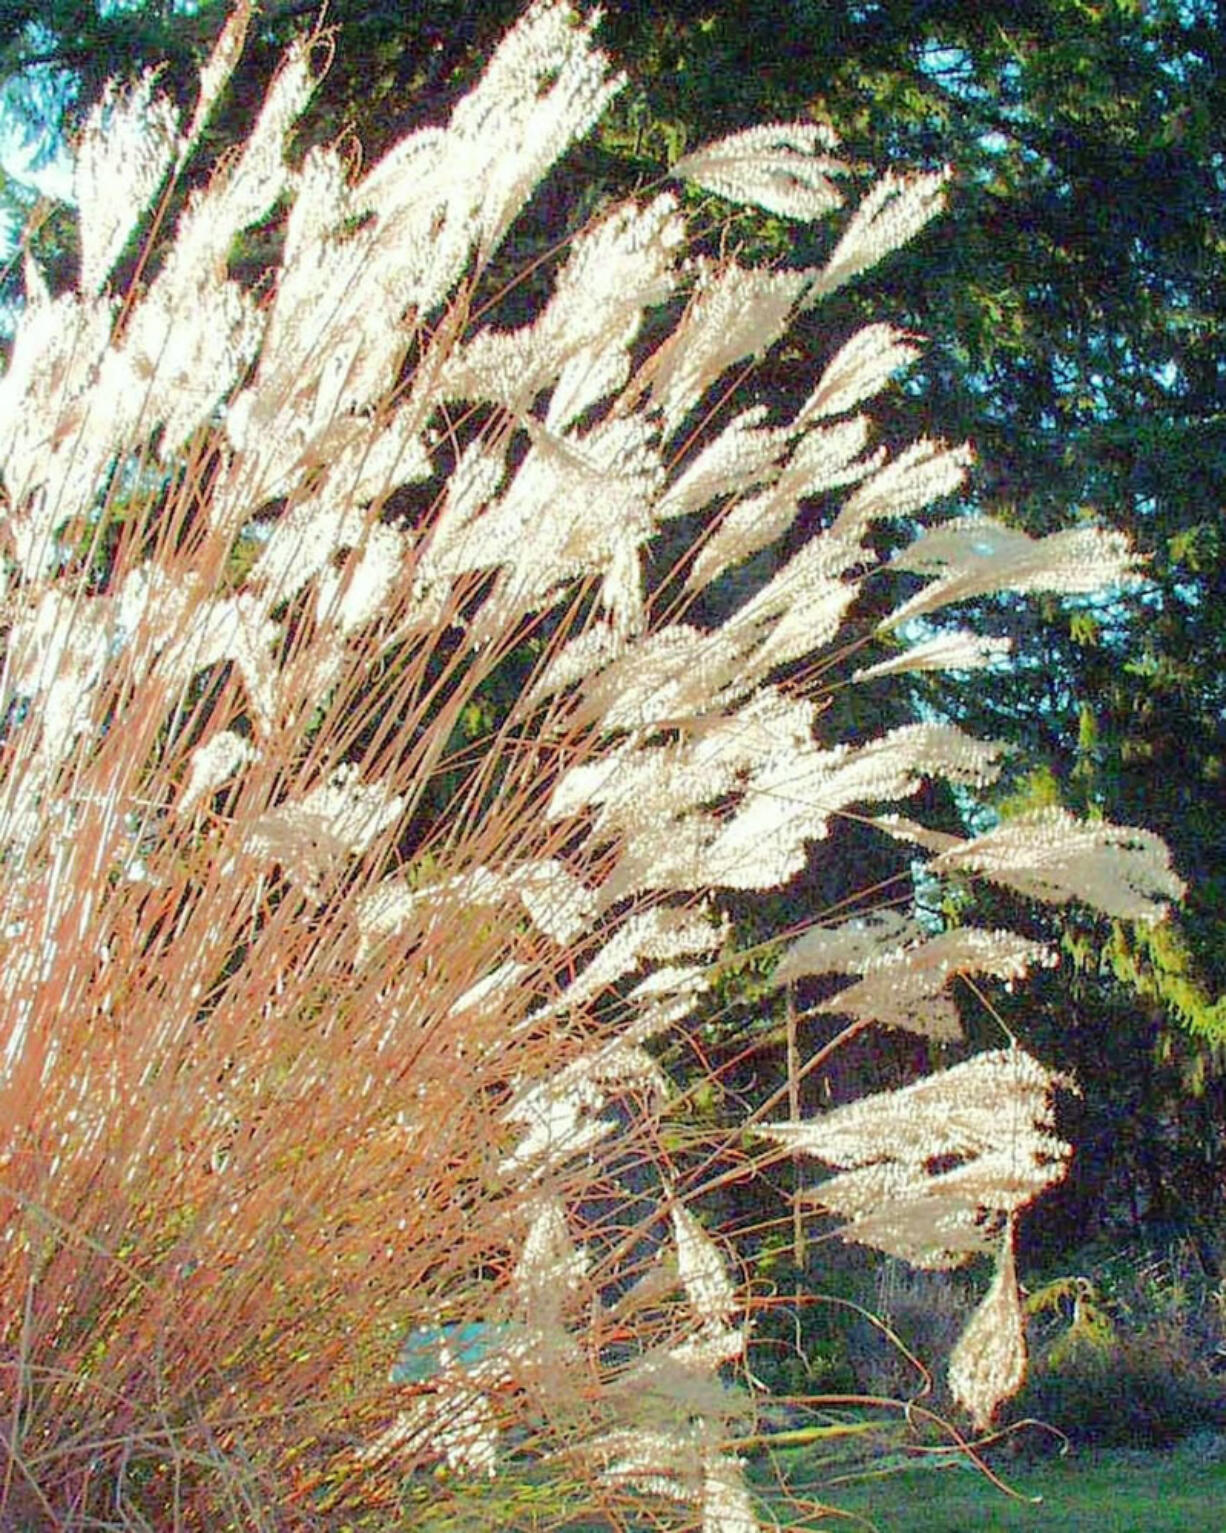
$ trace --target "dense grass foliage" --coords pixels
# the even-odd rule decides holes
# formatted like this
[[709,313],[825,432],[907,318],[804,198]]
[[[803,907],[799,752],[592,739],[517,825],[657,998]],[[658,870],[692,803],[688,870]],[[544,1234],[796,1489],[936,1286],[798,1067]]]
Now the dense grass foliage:
[[[568,6],[537,0],[445,122],[412,133],[363,171],[340,145],[287,151],[327,56],[321,35],[291,48],[242,144],[204,173],[201,144],[253,20],[241,4],[218,40],[186,122],[148,77],[104,96],[77,145],[80,263],[74,288],[53,295],[34,261],[0,399],[4,529],[4,737],[0,768],[0,1103],[2,1516],[21,1528],[337,1527],[401,1515],[444,1528],[497,1504],[503,1525],[636,1510],[717,1533],[757,1526],[740,1450],[769,1429],[752,1363],[753,1317],[769,1296],[742,1280],[735,1234],[703,1223],[717,1188],[783,1163],[836,1168],[797,1203],[839,1218],[843,1236],[931,1269],[992,1255],[996,1273],[948,1359],[951,1395],[981,1429],[1025,1373],[1013,1218],[1063,1171],[1050,1069],[1010,1041],[807,1119],[777,1093],[739,1094],[730,1127],[684,1117],[696,1087],[723,1085],[706,1052],[717,980],[736,956],[720,903],[789,886],[849,817],[903,847],[927,890],[981,879],[1022,895],[1152,922],[1180,887],[1155,836],[1050,809],[965,836],[889,812],[935,779],[971,791],[994,780],[1000,749],[931,719],[832,739],[825,715],[834,686],[872,687],[900,671],[983,669],[1001,654],[947,615],[988,591],[1083,593],[1132,574],[1124,540],[1089,525],[1036,540],[983,517],[937,523],[891,554],[876,530],[901,531],[963,482],[970,453],[931,439],[875,451],[862,406],[916,355],[913,338],[879,322],[842,341],[786,410],[737,392],[797,318],[904,242],[940,210],[946,175],[883,173],[812,265],[760,270],[710,246],[694,212],[733,203],[812,223],[841,205],[845,171],[827,134],[804,122],[741,131],[678,161],[674,182],[601,211],[540,262],[546,289],[523,315],[496,260],[551,168],[590,129],[621,83]],[[839,1026],[793,1081],[876,1025],[952,1048],[962,1040],[955,988],[1017,979],[1052,955],[1017,931],[925,920],[906,880],[812,917],[773,948],[762,984]],[[862,595],[880,587],[871,636],[844,629]],[[439,1465],[453,1488],[421,1502],[419,1476]],[[238,259],[251,229],[266,236],[267,268]]]

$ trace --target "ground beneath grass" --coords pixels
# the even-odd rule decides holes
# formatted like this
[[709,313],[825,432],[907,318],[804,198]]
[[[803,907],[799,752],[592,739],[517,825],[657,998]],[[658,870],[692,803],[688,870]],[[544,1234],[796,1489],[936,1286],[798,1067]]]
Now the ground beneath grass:
[[[806,1483],[802,1464],[794,1460],[784,1470],[790,1496],[810,1504],[798,1525],[796,1505],[786,1511],[779,1501],[773,1507],[783,1524],[824,1530],[875,1530],[879,1533],[981,1533],[985,1530],[1034,1533],[1219,1533],[1226,1528],[1226,1439],[1220,1438],[1166,1453],[1111,1453],[1071,1452],[1068,1457],[996,1467],[1018,1499],[1008,1496],[968,1465],[892,1470],[848,1484]],[[840,1511],[821,1515],[814,1502],[826,1502]]]

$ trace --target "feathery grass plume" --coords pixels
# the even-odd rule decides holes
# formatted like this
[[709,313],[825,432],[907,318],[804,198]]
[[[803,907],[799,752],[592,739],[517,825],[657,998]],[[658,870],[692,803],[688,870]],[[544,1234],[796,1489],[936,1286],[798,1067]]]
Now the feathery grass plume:
[[[488,266],[541,179],[618,89],[586,21],[556,0],[536,0],[446,123],[415,131],[358,180],[329,146],[290,166],[285,144],[322,64],[316,38],[291,49],[245,142],[185,197],[174,189],[239,53],[251,8],[241,4],[208,63],[187,129],[147,79],[89,119],[78,153],[83,273],[77,290],[52,297],[33,265],[0,400],[4,543],[0,885],[0,1389],[5,1451],[0,1522],[25,1528],[378,1526],[404,1514],[442,1526],[471,1494],[494,1525],[539,1524],[542,1475],[576,1513],[650,1499],[656,1516],[725,1533],[756,1525],[735,1443],[752,1394],[742,1370],[753,1310],[726,1249],[691,1206],[702,1182],[663,1132],[673,1086],[654,1046],[691,1025],[726,937],[716,891],[773,889],[797,875],[837,815],[915,793],[928,778],[985,783],[997,753],[950,727],[922,723],[848,745],[821,737],[822,698],[802,681],[873,569],[872,522],[910,515],[961,482],[967,454],[924,442],[887,463],[857,410],[913,348],[880,324],[843,347],[798,412],[697,413],[730,369],[762,355],[812,297],[878,259],[934,212],[941,178],[887,176],[842,234],[827,272],[758,272],[688,250],[682,198],[673,190],[611,208],[577,237],[536,320],[503,330],[489,320]],[[862,1236],[925,1257],[979,1247],[978,1209],[1009,1213],[1056,1173],[1063,1150],[1042,1131],[1046,1071],[1010,1053],[863,1105],[829,1200]],[[947,981],[966,972],[1015,975],[1038,953],[1004,932],[921,935],[905,924],[825,957],[859,979],[837,999],[855,1019],[953,1033]],[[935,863],[1057,897],[1109,895],[1107,866],[1125,856],[1134,914],[1176,889],[1150,839],[1052,817],[1004,837],[936,848]],[[806,218],[831,205],[837,168],[809,128],[785,125],[736,136],[679,166],[701,185]],[[1006,1269],[956,1362],[979,1420],[1016,1376]],[[1077,591],[1120,570],[1113,546],[1052,540],[998,562],[1004,583]],[[787,533],[812,495],[858,485],[845,509],[754,589],[736,566]],[[990,587],[982,526],[925,545],[941,600]],[[230,274],[236,240],[282,209],[282,258],[256,290]],[[144,251],[140,285],[124,291],[112,271],[156,198],[173,237]],[[681,516],[703,527],[668,585],[649,576],[652,543]],[[847,1117],[770,1132],[824,1156]],[[422,1498],[413,1472],[442,1460],[460,1477]],[[820,943],[808,938],[781,972],[812,973]],[[925,1168],[948,1149],[963,1163],[938,1177]],[[999,1144],[1004,1106],[1020,1137]]]

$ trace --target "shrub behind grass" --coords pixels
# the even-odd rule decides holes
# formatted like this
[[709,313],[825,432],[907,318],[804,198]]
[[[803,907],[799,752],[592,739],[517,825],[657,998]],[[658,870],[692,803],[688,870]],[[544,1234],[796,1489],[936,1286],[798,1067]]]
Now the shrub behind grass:
[[1058,1428],[1076,1443],[1100,1447],[1167,1448],[1199,1432],[1226,1431],[1226,1389],[1221,1381],[1195,1366],[1157,1338],[1140,1334],[1123,1336],[1102,1352],[1081,1346],[1054,1366],[1038,1362],[1014,1408],[1019,1415],[1034,1416]]

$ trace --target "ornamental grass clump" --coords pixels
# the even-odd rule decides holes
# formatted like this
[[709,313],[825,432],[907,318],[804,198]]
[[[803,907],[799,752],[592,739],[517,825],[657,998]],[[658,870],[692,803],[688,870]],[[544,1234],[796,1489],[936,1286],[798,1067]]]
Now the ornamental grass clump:
[[[887,457],[859,409],[916,352],[911,338],[877,323],[837,349],[797,410],[724,407],[728,386],[819,299],[913,235],[940,206],[943,175],[885,176],[852,213],[822,268],[760,271],[702,252],[687,233],[685,185],[801,220],[839,207],[843,169],[818,129],[793,123],[741,133],[677,163],[672,184],[608,207],[569,242],[536,315],[500,325],[482,283],[537,186],[619,89],[585,19],[537,0],[445,123],[414,132],[363,174],[326,146],[291,166],[285,147],[324,62],[319,37],[291,48],[245,141],[202,178],[197,143],[242,49],[252,7],[240,3],[220,36],[186,127],[151,78],[109,94],[86,122],[76,154],[81,263],[76,290],[52,296],[33,262],[0,398],[5,729],[0,767],[0,1432],[0,1525],[25,1528],[385,1526],[396,1520],[420,1470],[442,1465],[503,1525],[540,1522],[541,1476],[565,1505],[738,1533],[758,1526],[736,1445],[756,1390],[746,1360],[753,1310],[733,1253],[698,1217],[702,1180],[666,1128],[676,1087],[660,1045],[689,1038],[729,939],[718,891],[771,891],[798,877],[841,814],[871,819],[931,870],[1150,919],[1178,887],[1149,835],[1042,813],[963,840],[883,812],[935,777],[973,789],[992,780],[998,749],[929,721],[842,743],[823,737],[821,688],[849,609],[879,568],[874,529],[911,520],[963,481],[968,452],[927,440]],[[1010,1047],[807,1123],[747,1120],[732,1153],[812,1157],[840,1169],[817,1194],[855,1238],[929,1266],[996,1251],[999,1273],[952,1359],[954,1391],[982,1425],[1023,1369],[1010,1220],[1062,1167],[1046,1068]],[[823,1008],[848,1022],[957,1036],[956,976],[1018,977],[1045,952],[1008,931],[931,929],[893,910],[808,930],[786,952],[775,979],[847,976]],[[1097,530],[1031,540],[983,519],[939,524],[892,562],[913,577],[881,634],[923,613],[915,647],[860,674],[870,706],[876,671],[983,664],[996,649],[931,615],[988,589],[1086,591],[1129,574],[1128,550]],[[280,259],[256,285],[230,270],[243,232],[280,218]],[[848,495],[810,537],[794,535],[801,509],[845,487]],[[445,1523],[456,1495],[439,1484],[411,1515]],[[754,581],[742,567],[790,535],[792,551]]]

